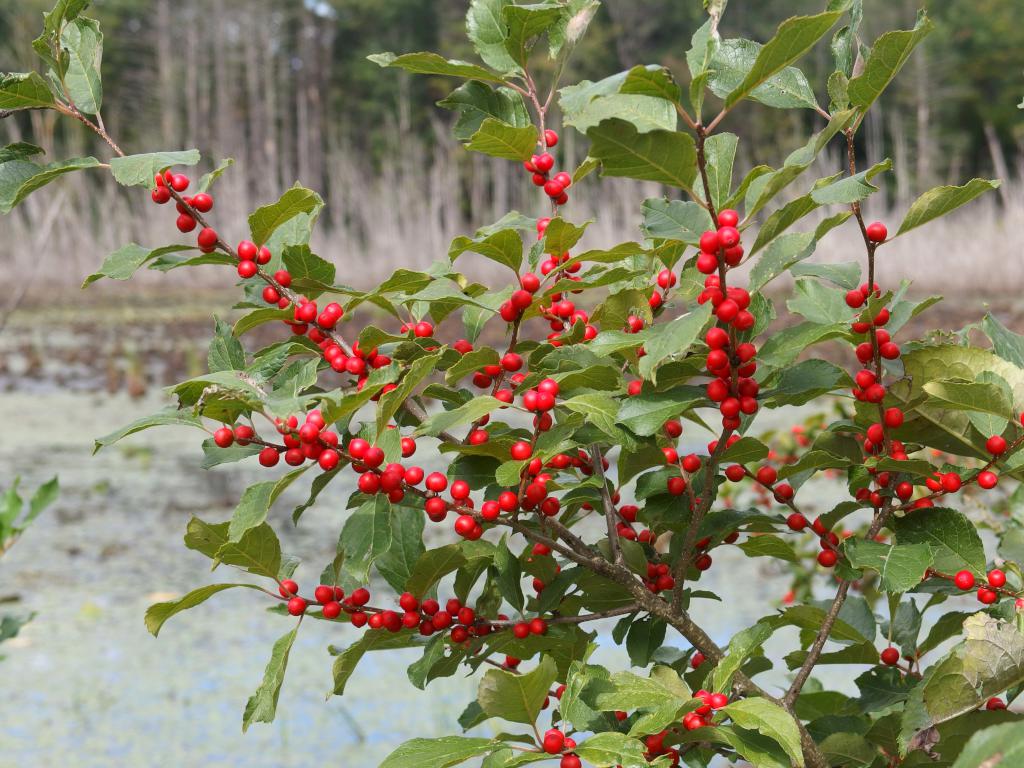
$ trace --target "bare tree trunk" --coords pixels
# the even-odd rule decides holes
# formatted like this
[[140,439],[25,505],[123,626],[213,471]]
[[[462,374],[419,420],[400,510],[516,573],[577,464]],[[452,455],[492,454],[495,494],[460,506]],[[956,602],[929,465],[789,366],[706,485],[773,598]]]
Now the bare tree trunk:
[[919,188],[929,188],[932,184],[933,172],[932,167],[933,149],[930,125],[931,118],[930,99],[931,95],[928,83],[927,46],[923,46],[916,52],[915,59],[916,139],[917,152],[916,163],[916,183]]
[[175,118],[177,114],[175,92],[174,58],[172,47],[174,36],[170,10],[170,0],[157,0],[155,37],[157,54],[157,70],[160,89],[160,110],[161,144],[170,147],[176,132]]
[[1004,152],[993,124],[986,119],[983,126],[984,133],[993,165],[995,176],[1004,182],[999,189],[1001,198],[1004,206],[1009,207],[1011,203],[1009,196],[1009,190],[1007,182],[1009,181],[1009,170]]

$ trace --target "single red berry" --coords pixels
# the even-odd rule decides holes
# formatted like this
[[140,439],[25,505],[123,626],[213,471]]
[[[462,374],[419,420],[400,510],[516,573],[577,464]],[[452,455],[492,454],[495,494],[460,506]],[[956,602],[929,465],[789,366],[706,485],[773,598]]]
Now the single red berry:
[[734,227],[738,224],[739,218],[737,211],[730,209],[723,209],[718,214],[718,222],[720,227]]
[[987,700],[985,707],[989,711],[1003,710],[1007,708],[1007,706],[1005,702],[998,697],[992,697]]
[[884,412],[884,419],[886,427],[895,428],[900,427],[904,421],[904,414],[899,408],[891,407]]
[[998,435],[993,435],[986,441],[986,448],[989,453],[996,456],[1003,454],[1007,448],[1007,441],[1002,437]]
[[549,754],[558,754],[562,752],[565,742],[565,736],[560,730],[552,729],[545,733],[543,740],[543,750]]
[[550,148],[555,146],[558,144],[559,138],[557,132],[551,129],[546,129],[544,135],[545,145]]
[[307,608],[307,602],[302,598],[297,596],[288,600],[287,605],[287,609],[290,614],[294,616],[298,616],[304,613]]
[[817,560],[820,565],[826,568],[830,568],[834,566],[838,560],[838,556],[836,552],[832,550],[823,550],[817,555]]
[[724,707],[728,704],[728,697],[722,693],[714,693],[709,697],[708,701],[712,709],[720,709]]
[[279,592],[283,598],[295,595],[298,593],[299,588],[296,582],[290,579],[285,579],[280,582],[279,587]]
[[881,222],[876,221],[866,226],[866,232],[869,240],[876,243],[885,241],[887,237],[887,227]]
[[244,240],[238,243],[236,251],[240,260],[255,261],[259,252],[258,248],[252,241]]
[[265,447],[260,452],[258,458],[260,464],[266,467],[273,467],[278,463],[280,456],[278,450],[272,447]]
[[202,213],[209,212],[213,207],[213,197],[203,191],[193,196],[192,199],[191,204],[194,209]]
[[332,600],[333,601],[328,602],[323,605],[322,612],[323,617],[327,619],[335,619],[342,613],[342,607],[340,603]]
[[698,651],[699,652],[695,652],[691,658],[690,663],[691,667],[695,669],[699,668],[704,662],[705,658],[704,654]]
[[190,215],[186,213],[182,213],[177,217],[176,224],[177,228],[183,233],[187,233],[193,231],[197,224],[195,219]]
[[221,427],[216,430],[213,437],[215,444],[219,447],[226,448],[232,445],[234,441],[234,433],[232,429],[228,427]]
[[1006,582],[1006,577],[1004,572],[998,569],[994,569],[989,572],[987,579],[990,586],[996,588],[1000,588],[1004,586]]
[[961,570],[954,575],[954,582],[958,588],[965,591],[973,588],[975,584],[975,577],[969,570]]
[[794,531],[802,531],[807,527],[808,522],[805,516],[799,513],[793,513],[788,516],[786,521],[789,528]]
[[992,472],[987,470],[979,473],[977,480],[980,487],[987,490],[995,487],[998,482],[998,476]]
[[893,666],[897,664],[900,658],[900,652],[894,647],[890,646],[881,651],[880,656],[881,661],[886,665]]

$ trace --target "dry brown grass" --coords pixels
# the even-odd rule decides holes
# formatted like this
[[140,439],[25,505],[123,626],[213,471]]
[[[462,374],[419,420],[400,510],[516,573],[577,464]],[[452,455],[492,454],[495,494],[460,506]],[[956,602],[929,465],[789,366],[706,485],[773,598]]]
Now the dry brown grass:
[[[329,157],[330,188],[324,191],[328,206],[315,235],[314,250],[338,264],[338,280],[365,287],[399,267],[420,268],[445,255],[451,239],[497,219],[511,208],[540,215],[543,201],[513,164],[468,154],[445,139],[429,144],[409,139],[400,142],[399,160],[371,170],[353,162],[354,154],[340,149]],[[130,241],[155,246],[180,239],[169,208],[155,209],[141,190],[130,194],[100,174],[66,179],[34,195],[12,215],[1,219],[0,264],[27,278],[30,296],[38,296],[44,287],[72,290],[99,264],[105,254]],[[952,299],[1016,298],[1024,287],[1024,261],[1020,253],[1020,232],[1024,232],[1024,185],[1017,183],[1002,198],[992,193],[957,213],[900,238],[882,250],[880,264],[882,278],[914,277],[917,292],[944,293]],[[605,247],[620,241],[639,238],[640,200],[664,193],[657,185],[591,177],[573,191],[570,214],[576,221],[595,217],[583,243],[587,247]],[[241,173],[229,171],[217,184],[215,220],[229,238],[243,238],[245,216],[252,207],[272,200],[280,190],[247,189]],[[205,268],[162,275],[152,272],[143,276],[140,288],[190,288],[224,285],[223,270]],[[822,261],[845,261],[864,258],[862,248],[849,223],[824,239],[813,258]],[[888,221],[894,230],[902,211],[879,211],[878,196],[867,203],[867,216]],[[468,258],[458,265],[477,277],[490,277],[487,264]],[[812,178],[810,173],[793,187],[801,192]],[[819,175],[832,172],[824,160]]]

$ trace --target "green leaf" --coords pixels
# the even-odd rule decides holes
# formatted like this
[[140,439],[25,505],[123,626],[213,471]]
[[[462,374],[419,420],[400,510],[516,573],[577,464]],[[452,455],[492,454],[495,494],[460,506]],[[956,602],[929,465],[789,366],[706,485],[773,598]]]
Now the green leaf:
[[316,193],[297,184],[282,195],[277,202],[259,208],[250,215],[248,220],[252,239],[258,246],[264,244],[279,227],[300,214],[315,216],[323,206],[323,199]]
[[[619,90],[623,94],[633,94],[657,97],[669,102],[678,103],[681,97],[680,89],[669,70],[664,67],[638,65],[630,69]],[[709,138],[709,142],[721,135],[717,134]]]
[[447,768],[491,751],[499,747],[502,743],[491,739],[450,736],[432,739],[418,738],[405,742],[384,759],[380,764],[381,768]]
[[812,233],[788,233],[774,239],[752,268],[750,275],[750,291],[757,291],[801,261],[813,254],[816,246],[816,239]]
[[522,610],[524,602],[524,597],[521,584],[522,576],[522,568],[519,560],[509,549],[507,543],[507,537],[503,536],[496,547],[494,559],[494,565],[497,575],[495,580],[502,595],[509,604],[518,611]]
[[14,160],[0,165],[0,213],[7,214],[30,194],[67,173],[79,170],[98,167],[101,163],[94,157],[82,157],[42,165],[26,160]]
[[424,596],[442,578],[466,564],[467,560],[461,548],[456,544],[451,544],[438,548],[428,550],[419,557],[405,586],[406,590],[417,596]]
[[681,132],[655,131],[640,135],[632,124],[618,119],[610,119],[591,129],[587,134],[591,141],[590,155],[602,162],[602,175],[624,177],[657,182],[684,189],[696,196],[692,188],[696,174],[696,151],[693,139],[689,134]]
[[[970,411],[995,415],[1006,421],[1014,418],[1012,395],[1004,381],[1001,385],[994,382],[978,381],[969,382],[961,381],[938,380],[925,383],[922,388],[929,396],[929,404],[933,403],[945,409]],[[1001,433],[1002,429],[996,430]]]
[[357,581],[366,582],[369,569],[376,559],[386,553],[392,545],[391,504],[383,494],[375,496],[364,503],[347,519],[342,529],[338,544],[338,551],[345,555],[344,570]]
[[590,23],[600,6],[599,0],[569,0],[558,23],[548,30],[549,49],[551,57],[557,57],[565,47],[571,50],[586,31]]
[[981,326],[984,332],[992,342],[993,350],[998,356],[1020,368],[1024,368],[1024,337],[1009,330],[995,317],[991,313],[987,313],[983,319]]
[[779,743],[789,756],[795,765],[800,766],[804,765],[799,730],[793,716],[774,703],[759,697],[752,697],[733,702],[724,707],[721,711],[732,719],[737,725],[757,731]]
[[330,653],[338,655],[332,666],[333,684],[332,695],[343,695],[346,685],[354,672],[359,662],[366,653],[371,651],[388,650],[411,647],[417,644],[416,636],[410,633],[365,632],[357,642],[340,652],[332,647]]
[[486,394],[475,398],[460,407],[451,410],[437,412],[420,424],[415,431],[414,435],[437,435],[456,426],[472,423],[495,410],[505,407],[505,403]]
[[254,693],[247,701],[243,716],[243,733],[254,722],[272,723],[276,714],[276,708],[288,661],[288,658],[298,630],[297,626],[277,640],[273,647],[271,657],[266,667],[262,681]]
[[424,552],[423,535],[425,518],[420,510],[397,506],[392,509],[389,522],[391,534],[390,544],[386,552],[375,560],[375,568],[397,592],[403,592],[416,564]]
[[770,557],[795,563],[799,561],[793,546],[780,537],[772,534],[765,534],[749,537],[737,546],[749,557]]
[[846,371],[824,360],[810,359],[784,369],[776,384],[764,399],[769,408],[785,405],[802,405],[820,396],[850,384],[850,377]]
[[232,541],[238,541],[243,533],[265,521],[270,508],[283,491],[311,465],[306,466],[292,471],[273,481],[265,481],[251,485],[244,492],[232,514],[230,523],[229,536]]
[[926,544],[934,550],[934,567],[941,572],[954,573],[962,569],[968,569],[975,573],[984,573],[986,560],[982,542],[973,523],[960,512],[947,508],[935,507],[912,511],[903,517],[894,519],[891,524],[898,544]]
[[232,334],[232,327],[215,316],[215,332],[208,351],[208,368],[211,372],[244,368],[246,364],[245,353],[241,343]]
[[618,422],[640,436],[653,435],[661,429],[667,419],[676,418],[703,399],[702,395],[696,393],[693,388],[676,388],[662,393],[647,393],[628,398],[621,405],[618,416]]
[[975,178],[961,186],[941,186],[933,188],[915,200],[906,214],[896,234],[898,236],[944,215],[962,206],[988,191],[998,188],[1001,182],[997,179],[987,180]]
[[23,73],[0,74],[0,110],[22,110],[27,109],[50,108],[56,103],[46,81],[35,71]]
[[934,24],[921,12],[913,30],[890,31],[878,38],[873,46],[861,73],[849,81],[848,96],[851,104],[865,111],[871,106],[895,77],[919,42],[933,30]]
[[[724,98],[733,93],[740,93],[763,49],[760,44],[744,39],[727,39],[719,42],[715,48],[707,80],[708,86],[715,95]],[[814,93],[803,73],[795,67],[785,67],[752,90],[743,95],[767,106],[778,108],[813,108],[817,105]]]
[[617,732],[607,731],[590,737],[577,746],[575,752],[583,760],[597,768],[610,768],[615,765],[623,768],[644,768],[649,764],[644,756],[645,749],[640,740]]
[[728,109],[760,87],[764,87],[772,77],[804,55],[832,27],[842,14],[838,12],[827,12],[812,16],[794,17],[786,20],[779,27],[774,37],[760,49],[755,60],[740,84],[729,93],[725,101],[725,108]]
[[116,181],[125,186],[146,186],[152,189],[155,185],[155,175],[173,166],[195,166],[200,160],[200,155],[197,149],[188,150],[140,154],[114,158],[110,160],[111,171]]
[[[589,220],[578,226],[566,221],[560,217],[555,217],[550,220],[544,234],[544,247],[546,253],[562,253],[567,252],[579,242],[592,220]],[[579,257],[581,261],[585,260],[586,252]]]
[[503,8],[512,4],[511,0],[472,0],[467,13],[466,22],[467,34],[477,53],[486,64],[499,72],[508,73],[518,69],[517,63],[509,54],[505,46],[508,30],[503,18]]
[[562,9],[557,6],[538,4],[527,6],[519,6],[510,4],[502,7],[502,17],[507,29],[507,35],[504,41],[505,47],[511,56],[521,67],[525,67],[535,39],[553,27],[562,18]]
[[632,666],[645,667],[650,663],[655,651],[663,645],[666,632],[666,625],[664,621],[651,617],[644,619],[635,620],[630,623],[629,630],[626,640],[627,650]]
[[1024,723],[1012,722],[988,727],[973,733],[964,748],[953,763],[952,768],[995,768],[999,767],[1008,768],[1017,764],[1024,764]]
[[517,272],[522,264],[523,250],[523,241],[518,231],[514,229],[503,229],[483,237],[474,239],[463,236],[455,238],[450,246],[448,255],[453,262],[459,256],[467,251],[472,251],[513,270]]
[[677,114],[673,104],[660,97],[647,95],[618,93],[593,99],[581,109],[567,116],[565,122],[583,133],[605,121],[614,118],[626,121],[633,126],[638,133],[642,134],[657,130],[674,131],[677,126]]
[[382,67],[395,67],[416,74],[452,76],[478,81],[497,83],[505,83],[504,78],[488,69],[472,63],[456,60],[449,60],[433,52],[420,52],[397,55],[389,52],[367,55],[368,60]]
[[186,535],[186,543],[198,541],[201,536],[205,555],[211,546],[218,544],[214,554],[215,566],[221,563],[241,568],[256,575],[275,579],[279,577],[282,560],[280,545],[277,535],[267,523],[262,523],[245,531],[237,542],[227,538],[228,531],[227,524],[210,526],[199,521],[200,525],[194,526],[192,522]]
[[965,620],[964,627],[966,639],[926,671],[924,678],[911,692],[903,712],[899,741],[901,756],[907,753],[911,740],[919,731],[947,721],[978,708],[990,697],[1024,682],[1024,634],[1013,624],[979,613]]
[[557,675],[555,663],[550,657],[545,655],[535,669],[526,674],[517,674],[497,669],[488,670],[480,681],[477,699],[484,712],[490,717],[498,717],[511,722],[530,724],[534,723]]
[[145,617],[146,628],[152,635],[157,636],[164,623],[172,616],[201,604],[213,595],[230,588],[241,587],[259,589],[255,584],[224,583],[208,585],[197,589],[176,600],[153,604],[146,610]]
[[117,280],[127,280],[141,267],[148,262],[167,254],[194,250],[191,246],[181,245],[166,246],[158,249],[151,249],[131,243],[109,254],[104,260],[98,271],[88,276],[82,284],[83,288],[104,277]]
[[738,144],[738,138],[735,134],[727,133],[720,133],[708,137],[705,142],[705,152],[707,163],[708,182],[713,205],[720,210],[724,205],[730,194],[735,156]]
[[479,129],[484,120],[490,117],[515,127],[525,127],[531,125],[530,117],[521,94],[508,88],[494,89],[478,81],[469,81],[455,90],[445,99],[437,103],[440,107],[458,112],[459,118],[453,130],[457,139],[464,142],[469,141],[474,133]]
[[143,417],[116,431],[95,440],[93,454],[97,452],[102,448],[109,446],[128,436],[152,427],[174,425],[197,427],[202,428],[202,420],[198,417],[172,407],[168,407],[152,415]]
[[924,579],[925,571],[933,565],[933,553],[929,545],[924,543],[891,545],[851,537],[844,542],[843,549],[853,568],[867,568],[878,572],[883,591],[901,593],[912,589]]
[[834,181],[815,188],[810,194],[815,203],[822,205],[848,205],[862,200],[879,189],[868,182],[880,173],[890,170],[892,166],[892,161],[887,159],[866,170],[851,176],[845,176]]
[[442,352],[436,352],[416,359],[403,375],[396,388],[383,395],[378,402],[376,424],[378,434],[382,434],[393,417],[421,383],[436,370],[436,365]]
[[503,159],[523,161],[528,160],[536,149],[538,138],[537,129],[531,126],[516,127],[487,116],[478,129],[470,138],[466,145],[467,149]]
[[230,158],[224,158],[216,168],[202,176],[199,181],[197,188],[197,192],[207,192],[215,181],[227,171],[230,167],[234,165],[234,159]]
[[715,667],[712,676],[712,688],[716,691],[725,691],[730,689],[732,677],[743,665],[767,640],[773,633],[777,626],[772,617],[768,617],[739,632],[730,640],[726,655]]
[[64,26],[61,37],[62,48],[68,53],[68,66],[63,81],[67,94],[78,109],[85,114],[96,115],[100,110],[102,99],[101,65],[103,46],[103,37],[98,21],[80,16]]
[[827,286],[816,280],[808,279],[798,279],[796,283],[793,298],[787,301],[787,307],[793,312],[801,315],[811,322],[822,325],[841,323],[849,317],[850,311],[845,302],[844,292]]
[[691,201],[668,200],[664,198],[650,198],[642,203],[644,233],[651,238],[677,240],[696,246],[703,232],[712,228],[712,222],[707,209]]
[[707,324],[711,316],[711,304],[707,303],[696,307],[692,311],[668,322],[654,325],[644,343],[645,356],[640,359],[639,370],[642,377],[656,384],[657,378],[657,368],[672,357],[685,357],[690,347],[697,339]]

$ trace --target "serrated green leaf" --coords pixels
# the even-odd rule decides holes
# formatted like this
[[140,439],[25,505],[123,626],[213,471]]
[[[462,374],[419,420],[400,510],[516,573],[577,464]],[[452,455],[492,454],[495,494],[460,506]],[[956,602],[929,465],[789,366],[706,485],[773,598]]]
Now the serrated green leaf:
[[506,82],[503,77],[481,66],[468,62],[447,59],[433,52],[418,52],[398,55],[388,52],[367,56],[368,60],[382,67],[395,67],[416,74],[451,76],[486,82],[501,83]]
[[486,117],[466,145],[467,149],[503,159],[523,161],[528,160],[536,149],[538,138],[536,128],[531,126],[515,127],[491,117]]
[[253,242],[260,246],[266,243],[277,229],[300,214],[315,216],[323,206],[323,199],[316,193],[297,184],[284,193],[277,202],[260,207],[250,215],[248,221]]

